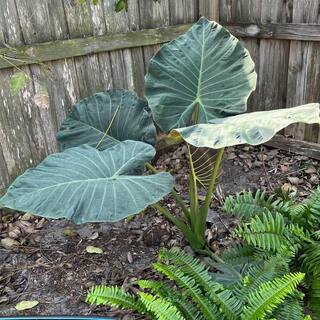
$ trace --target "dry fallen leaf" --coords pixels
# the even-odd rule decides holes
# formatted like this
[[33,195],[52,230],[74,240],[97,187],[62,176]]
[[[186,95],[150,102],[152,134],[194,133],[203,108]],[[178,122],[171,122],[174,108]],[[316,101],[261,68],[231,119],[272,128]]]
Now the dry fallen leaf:
[[315,167],[313,166],[308,167],[305,171],[305,173],[310,174],[316,173],[317,171]]
[[9,250],[15,247],[20,245],[21,244],[17,241],[8,237],[1,240],[1,246],[4,247],[4,248]]
[[290,192],[292,189],[292,185],[289,183],[284,183],[281,188],[283,192]]
[[294,185],[298,185],[300,180],[298,177],[289,177],[286,179],[288,179],[290,183]]
[[16,303],[15,309],[19,311],[21,311],[33,308],[39,304],[39,302],[35,300],[29,300],[31,301],[26,300],[22,300],[24,301],[20,301],[17,305]]
[[94,254],[102,254],[103,252],[103,250],[101,248],[92,246],[87,246],[86,249],[87,253]]
[[97,232],[93,232],[91,236],[88,237],[89,240],[94,240],[98,238],[99,237],[99,233]]
[[133,258],[131,252],[128,252],[127,255],[127,259],[130,264],[133,262]]

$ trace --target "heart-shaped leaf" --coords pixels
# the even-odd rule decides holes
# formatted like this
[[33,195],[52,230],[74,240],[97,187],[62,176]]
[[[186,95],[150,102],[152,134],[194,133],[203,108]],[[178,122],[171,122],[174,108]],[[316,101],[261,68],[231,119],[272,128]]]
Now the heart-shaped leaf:
[[31,212],[36,215],[52,218],[66,218],[71,219],[77,223],[111,221],[117,221],[129,216],[140,212],[149,205],[159,201],[173,189],[174,178],[168,173],[160,173],[149,176],[135,175],[143,170],[145,162],[150,161],[154,156],[155,150],[151,145],[141,142],[127,140],[105,151],[100,151],[87,145],[68,149],[61,153],[50,155],[36,168],[28,170],[11,185],[4,197],[0,198],[0,205],[20,211]]
[[155,56],[150,61],[148,73],[146,77],[146,88],[145,93],[156,122],[163,131],[168,131],[174,128],[179,128],[198,123],[207,123],[211,119],[238,114],[246,111],[246,103],[251,92],[255,89],[257,76],[254,70],[254,64],[248,52],[235,37],[220,25],[205,18],[201,18],[186,34],[179,37],[161,48]]
[[319,104],[315,103],[296,107],[283,109],[248,113],[222,119],[218,119],[212,120],[210,124],[201,124],[174,130],[171,134],[172,136],[179,135],[187,142],[192,145],[198,147],[206,147],[215,149],[242,144],[258,145],[268,141],[279,131],[291,124],[299,122],[310,124],[315,123],[320,123],[319,110]]
[[142,141],[154,145],[156,138],[156,130],[150,114],[147,110],[147,102],[141,99],[133,92],[125,90],[113,90],[99,93],[82,100],[74,106],[73,110],[69,117],[64,121],[57,135],[61,150],[86,144],[93,147],[97,147],[101,150],[111,147],[122,141],[131,140]]

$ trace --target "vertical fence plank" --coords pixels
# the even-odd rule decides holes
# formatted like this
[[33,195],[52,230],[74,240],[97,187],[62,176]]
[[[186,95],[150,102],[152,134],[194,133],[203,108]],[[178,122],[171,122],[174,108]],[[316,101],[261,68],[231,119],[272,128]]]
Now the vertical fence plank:
[[[261,39],[260,44],[258,86],[257,90],[258,98],[256,103],[259,110],[267,110],[285,107],[286,103],[287,78],[289,50],[290,42],[285,40],[281,41],[277,40],[267,40]],[[263,0],[261,7],[261,23],[285,23],[291,21],[291,13],[289,9],[289,2],[285,0]]]
[[211,20],[218,22],[220,21],[220,1],[218,0],[199,0],[199,16],[204,16]]
[[[261,4],[259,4],[254,0],[220,0],[220,18],[221,22],[228,22],[255,23],[259,23],[261,18]],[[239,39],[243,44],[249,51],[251,56],[255,63],[255,71],[259,74],[260,47],[260,39]],[[252,93],[248,101],[248,111],[259,110],[259,95],[257,90]],[[259,85],[259,78],[258,80],[257,88]]]
[[[292,41],[290,48],[287,97],[287,103],[288,107],[311,102],[320,102],[320,45],[319,43]],[[320,0],[306,0],[302,2],[298,0],[293,0],[293,23],[320,23],[319,9],[320,5]],[[286,134],[294,136],[297,139],[306,140],[316,142],[320,141],[319,131],[318,126],[298,124],[295,124],[286,129]]]

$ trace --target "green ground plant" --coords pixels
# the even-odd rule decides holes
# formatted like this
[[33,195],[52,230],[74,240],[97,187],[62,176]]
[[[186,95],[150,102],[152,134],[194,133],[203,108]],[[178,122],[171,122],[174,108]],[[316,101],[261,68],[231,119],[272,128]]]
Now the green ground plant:
[[[262,144],[270,139],[280,130],[294,122],[320,123],[319,104],[310,104],[292,108],[246,113],[248,95],[255,89],[257,77],[252,60],[248,52],[235,37],[217,23],[201,18],[188,32],[162,47],[151,60],[145,80],[145,100],[138,98],[134,92],[123,90],[113,90],[96,94],[81,101],[75,105],[72,112],[62,125],[57,135],[61,152],[47,157],[41,164],[18,177],[0,200],[2,206],[51,218],[66,218],[78,223],[110,221],[117,221],[140,212],[151,205],[178,227],[194,250],[208,254],[220,261],[206,246],[205,237],[206,221],[225,148],[231,146],[246,143],[252,145]],[[184,141],[188,147],[189,163],[189,198],[184,200],[174,188],[174,179],[170,173],[157,171],[150,163],[155,154],[156,132],[154,121],[167,135],[165,139],[172,144]],[[199,165],[199,148],[217,150],[215,158],[207,166]],[[181,215],[174,215],[160,201],[170,192],[181,210]],[[199,196],[199,188],[207,189],[204,201]],[[144,166],[153,171],[151,175],[144,174]]]
[[304,274],[299,272],[293,273],[287,273],[288,265],[286,261],[273,257],[267,259],[261,264],[248,267],[237,281],[232,284],[225,285],[211,275],[204,264],[198,260],[178,249],[174,248],[169,250],[163,249],[160,253],[159,261],[153,265],[154,269],[171,281],[138,280],[137,283],[139,290],[137,294],[133,295],[116,286],[106,286],[102,285],[91,288],[87,296],[87,302],[91,304],[112,306],[131,310],[138,313],[147,315],[152,319],[166,320],[179,319],[193,320],[234,319],[252,320],[261,319],[286,319],[297,320],[310,319],[305,316],[301,305],[304,294],[297,288],[304,278]]
[[248,265],[259,265],[268,259],[277,257],[281,263],[286,263],[290,272],[301,272],[305,273],[305,285],[308,291],[307,295],[308,305],[313,312],[314,316],[320,319],[320,235],[319,231],[320,223],[320,187],[312,192],[310,196],[303,202],[299,202],[293,198],[288,197],[282,198],[271,196],[267,197],[265,193],[259,191],[254,194],[250,192],[244,192],[234,197],[230,195],[226,200],[223,209],[225,213],[234,215],[240,219],[240,225],[233,231],[233,236],[242,239],[242,244],[224,252],[222,259],[238,271],[248,267]]

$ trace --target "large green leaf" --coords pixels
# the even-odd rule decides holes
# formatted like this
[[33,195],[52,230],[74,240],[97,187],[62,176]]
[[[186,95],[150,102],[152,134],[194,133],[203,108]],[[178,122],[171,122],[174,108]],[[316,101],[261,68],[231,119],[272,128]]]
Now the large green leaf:
[[211,120],[209,124],[200,124],[185,128],[175,129],[170,135],[173,137],[181,137],[190,144],[197,147],[206,147],[215,149],[242,144],[258,145],[268,141],[279,131],[291,124],[299,122],[311,124],[314,123],[320,123],[319,110],[319,103],[314,103],[296,107],[283,109],[248,113],[222,119]]
[[76,223],[110,221],[116,221],[139,212],[151,204],[157,202],[172,190],[174,179],[169,173],[161,173],[148,176],[134,175],[142,170],[146,161],[150,161],[155,153],[155,149],[149,144],[129,140],[118,144],[107,150],[101,151],[87,145],[68,149],[64,152],[48,156],[42,163],[35,168],[28,170],[13,183],[4,197],[0,198],[0,205],[20,211],[30,212],[34,214],[51,218],[64,218],[73,219]]
[[142,141],[154,145],[156,138],[156,130],[150,114],[146,110],[147,106],[147,102],[137,97],[135,93],[127,90],[112,90],[104,92],[98,93],[82,100],[74,106],[73,110],[69,117],[64,121],[57,135],[61,150],[86,144],[95,147],[99,144],[99,149],[102,150],[112,146],[121,141],[130,140]]
[[179,37],[161,48],[155,56],[151,59],[147,76],[145,93],[156,122],[163,131],[168,131],[174,128],[178,128],[198,123],[207,123],[211,119],[238,114],[246,111],[246,102],[251,92],[255,89],[257,76],[254,70],[254,64],[248,52],[235,37],[220,25],[205,18],[201,18],[186,34]]

